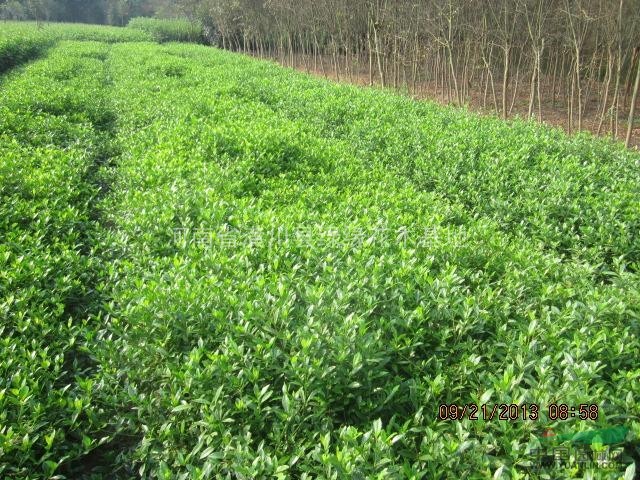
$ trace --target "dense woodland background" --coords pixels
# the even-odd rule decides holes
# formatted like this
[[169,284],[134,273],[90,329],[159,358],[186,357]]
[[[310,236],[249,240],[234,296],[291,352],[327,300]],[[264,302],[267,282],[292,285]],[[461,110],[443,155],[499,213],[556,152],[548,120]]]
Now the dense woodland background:
[[562,125],[569,132],[585,129],[631,140],[640,128],[632,107],[637,103],[637,86],[640,81],[640,0],[352,0],[167,0],[15,0],[0,2],[3,18],[29,18],[123,25],[131,18],[139,16],[186,16],[203,24],[208,41],[226,48],[275,59],[284,64],[348,81],[403,89],[413,95],[430,97],[457,104],[466,104],[507,118],[516,114]]
[[11,20],[26,20],[59,21],[97,24],[126,25],[131,18],[142,16],[174,17],[178,15],[179,11],[175,2],[171,0],[0,0],[0,18]]

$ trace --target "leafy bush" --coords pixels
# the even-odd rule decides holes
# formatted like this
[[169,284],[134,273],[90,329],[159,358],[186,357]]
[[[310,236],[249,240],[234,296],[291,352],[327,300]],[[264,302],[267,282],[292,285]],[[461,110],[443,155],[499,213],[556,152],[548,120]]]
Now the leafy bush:
[[142,17],[132,18],[128,23],[127,28],[143,31],[151,35],[157,42],[185,42],[204,43],[204,39],[202,26],[198,24],[185,19],[161,19]]

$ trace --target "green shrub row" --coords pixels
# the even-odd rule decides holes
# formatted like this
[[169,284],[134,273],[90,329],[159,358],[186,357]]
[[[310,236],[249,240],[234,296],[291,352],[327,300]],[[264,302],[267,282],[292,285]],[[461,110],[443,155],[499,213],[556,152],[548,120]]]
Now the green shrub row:
[[0,34],[0,74],[5,72],[16,66],[35,58],[44,52],[52,44],[52,40],[49,36],[31,31],[31,28],[23,27],[10,32],[4,30]]
[[34,22],[3,22],[0,34],[0,74],[39,56],[58,41],[68,40],[79,41],[96,41],[108,43],[153,41],[162,42],[185,42],[204,43],[202,27],[188,20],[174,19],[158,19],[141,17],[132,19],[126,28],[79,24],[53,23],[44,23],[38,25]]
[[158,42],[183,42],[204,43],[204,39],[202,26],[189,20],[173,19],[161,19],[142,17],[138,17],[130,20],[127,25],[128,29],[140,30],[149,34]]
[[109,52],[106,44],[84,43],[66,45],[53,51],[48,58],[27,66],[22,74],[12,77],[3,85],[0,105],[0,305],[0,477],[25,479],[48,478],[81,478],[73,472],[82,471],[85,460],[103,450],[117,429],[109,406],[98,403],[97,394],[101,387],[96,375],[93,339],[99,328],[95,323],[100,301],[99,287],[101,264],[94,251],[94,234],[97,218],[94,205],[100,192],[100,165],[112,154],[110,141],[113,118],[107,95],[107,70],[103,60]]
[[155,37],[141,30],[115,27],[78,24],[52,23],[46,23],[38,25],[34,22],[3,22],[0,32],[0,74],[40,56],[59,41],[71,40],[78,41],[96,41],[108,43],[127,42],[154,41]]

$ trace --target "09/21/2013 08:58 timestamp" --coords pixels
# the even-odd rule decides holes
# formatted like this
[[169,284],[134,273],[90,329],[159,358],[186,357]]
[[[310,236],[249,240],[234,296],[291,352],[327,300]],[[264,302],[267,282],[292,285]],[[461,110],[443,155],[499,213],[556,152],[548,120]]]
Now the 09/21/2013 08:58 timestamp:
[[465,404],[461,405],[453,404],[440,404],[438,414],[438,420],[480,420],[489,421],[493,420],[514,421],[539,420],[541,413],[546,413],[548,420],[566,420],[576,418],[583,420],[598,420],[598,404],[581,404],[576,406],[560,403],[551,403],[545,411],[536,403],[524,404],[497,404]]

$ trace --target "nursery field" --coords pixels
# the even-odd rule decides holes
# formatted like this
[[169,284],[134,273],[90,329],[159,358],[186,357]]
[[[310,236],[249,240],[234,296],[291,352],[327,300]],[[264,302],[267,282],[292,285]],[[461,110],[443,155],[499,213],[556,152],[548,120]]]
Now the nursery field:
[[402,478],[434,479],[637,478],[640,449],[640,154],[589,135],[572,136],[525,121],[504,122],[378,90],[335,84],[240,55],[194,44],[163,43],[150,26],[118,28],[0,24],[0,195],[0,479]]

